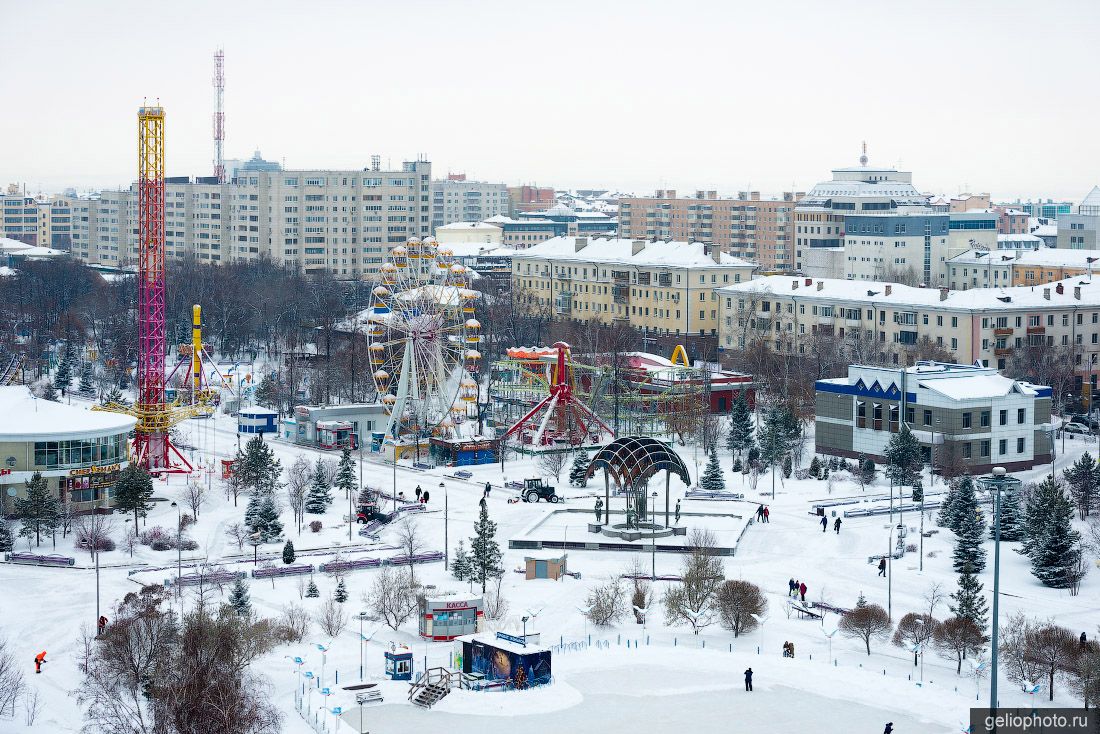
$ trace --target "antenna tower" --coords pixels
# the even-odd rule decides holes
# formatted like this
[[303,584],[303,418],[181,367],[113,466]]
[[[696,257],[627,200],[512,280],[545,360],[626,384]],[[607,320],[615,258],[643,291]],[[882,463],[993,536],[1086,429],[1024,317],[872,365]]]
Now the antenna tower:
[[226,183],[226,175],[223,154],[223,149],[225,133],[224,128],[224,109],[223,104],[225,80],[224,75],[224,51],[219,48],[214,55],[215,69],[213,80],[213,85],[216,91],[216,109],[213,119],[213,134],[215,154],[214,169],[214,174],[217,178],[219,183]]

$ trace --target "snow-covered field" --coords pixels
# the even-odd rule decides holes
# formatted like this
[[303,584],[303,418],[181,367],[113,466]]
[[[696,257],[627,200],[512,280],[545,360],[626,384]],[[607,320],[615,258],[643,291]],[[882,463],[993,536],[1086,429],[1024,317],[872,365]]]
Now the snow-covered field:
[[[669,628],[657,604],[645,629],[629,620],[617,628],[595,629],[578,611],[591,585],[626,569],[632,553],[569,551],[569,567],[583,579],[532,580],[512,572],[530,552],[507,549],[507,541],[536,525],[551,505],[510,504],[502,481],[538,475],[531,459],[473,468],[472,482],[447,479],[444,470],[397,469],[397,489],[410,498],[417,484],[431,491],[432,510],[415,518],[430,550],[444,550],[443,481],[448,489],[450,545],[471,535],[485,481],[495,486],[487,505],[506,556],[503,589],[511,610],[498,627],[519,629],[520,616],[534,615],[526,625],[548,645],[593,640],[609,643],[554,651],[554,683],[544,689],[509,693],[455,692],[429,712],[407,704],[408,684],[383,682],[385,704],[363,708],[364,729],[377,733],[452,731],[599,731],[603,734],[683,728],[690,731],[750,731],[879,732],[888,720],[901,732],[957,732],[975,701],[976,685],[967,665],[957,677],[954,664],[930,652],[924,658],[923,679],[909,652],[881,641],[866,656],[861,641],[834,636],[831,660],[827,635],[839,621],[834,614],[817,623],[785,612],[788,579],[794,577],[808,584],[807,600],[851,608],[862,591],[870,602],[888,606],[888,582],[867,559],[888,549],[889,516],[846,519],[840,533],[824,532],[810,511],[811,501],[830,497],[827,482],[809,480],[780,482],[773,501],[767,474],[753,494],[722,455],[728,488],[771,506],[770,523],[749,525],[734,556],[723,560],[727,578],[745,578],[763,587],[770,606],[763,629],[737,639],[716,624],[695,637],[687,627]],[[70,732],[79,729],[82,715],[73,697],[81,682],[76,661],[81,626],[92,627],[96,618],[96,576],[88,554],[73,551],[71,538],[58,540],[57,552],[76,556],[78,568],[64,570],[0,564],[0,612],[4,631],[45,705],[34,727],[25,726],[22,715],[0,719],[0,732]],[[1043,587],[1031,576],[1027,561],[1007,545],[1002,550],[1001,615],[1020,610],[1094,636],[1100,596],[1100,573],[1085,577],[1079,597]],[[359,623],[354,620],[337,640],[324,639],[316,626],[305,644],[280,647],[260,664],[286,717],[286,732],[312,731],[293,706],[299,671],[287,656],[305,657],[305,668],[320,674],[322,661],[316,643],[332,644],[325,662],[325,685],[359,682]],[[952,533],[943,530],[926,540],[923,572],[915,552],[893,563],[891,605],[895,622],[907,612],[927,609],[923,596],[934,581],[953,592],[957,578],[951,569]],[[132,558],[121,548],[102,555],[99,582],[102,610],[109,618],[120,596],[138,588],[138,580],[160,582],[175,575],[176,551],[154,552],[140,545]],[[236,507],[222,495],[215,475],[213,496],[190,533],[201,549],[183,553],[183,562],[221,559],[228,566],[251,569],[253,552],[226,538],[225,527],[242,519],[245,501]],[[412,619],[397,632],[367,621],[365,679],[382,682],[383,650],[393,641],[413,648],[417,666],[447,664],[452,644],[422,642]],[[335,587],[336,579],[317,574],[322,599],[300,599],[295,578],[250,583],[253,608],[272,617],[290,600],[316,610]],[[220,415],[216,419],[189,421],[183,428],[207,466],[235,453],[237,441],[233,419]],[[313,549],[348,550],[347,502],[338,496],[319,533],[297,532],[287,510],[281,518],[299,553]],[[185,479],[177,476],[155,485],[158,503],[144,524],[171,527],[177,516],[169,501],[178,498]],[[751,504],[683,500],[684,523],[706,526],[705,512],[751,515]],[[443,591],[468,588],[448,576],[439,562],[417,566],[418,579]],[[350,614],[362,609],[361,597],[377,570],[347,573]],[[367,460],[362,471],[366,484],[392,489],[393,466]],[[358,721],[353,694],[340,691],[324,702],[315,690],[309,705],[343,706]],[[272,441],[285,469],[300,453],[313,460],[321,452]],[[585,490],[567,488],[564,471],[557,484],[569,498],[565,508],[592,508]],[[1030,698],[1002,677],[1002,705],[1030,705]],[[656,554],[657,574],[677,573],[682,560],[676,555]],[[836,480],[831,496],[861,495],[855,482]],[[909,542],[918,543],[919,512],[906,508]],[[1083,441],[1070,441],[1058,473],[1086,447]],[[40,649],[49,651],[43,674],[35,677],[31,660]],[[986,542],[991,562],[980,578],[988,595],[992,588],[992,543]],[[1078,704],[1066,688],[1056,691],[1054,705]],[[752,666],[756,691],[744,692],[742,671]],[[795,643],[796,659],[781,658],[782,642]],[[690,447],[680,452],[695,476],[695,455]],[[1048,467],[1017,475],[1028,481],[1049,472]],[[115,515],[115,538],[120,539],[128,524]],[[686,488],[673,478],[673,504]],[[144,564],[169,568],[131,575]],[[981,705],[987,705],[988,678],[981,683]],[[393,542],[393,530],[382,531],[381,543]],[[944,603],[934,613],[939,619],[949,615]],[[643,567],[649,569],[650,555],[638,554]],[[881,481],[866,494],[887,491]],[[351,546],[367,543],[353,532]],[[275,555],[282,544],[259,549]],[[567,539],[581,539],[581,525]]]

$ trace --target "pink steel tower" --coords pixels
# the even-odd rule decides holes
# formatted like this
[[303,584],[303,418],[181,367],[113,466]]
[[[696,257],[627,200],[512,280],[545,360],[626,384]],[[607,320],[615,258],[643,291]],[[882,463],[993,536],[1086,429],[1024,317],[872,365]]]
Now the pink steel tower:
[[215,152],[214,173],[220,183],[226,183],[226,174],[223,155],[224,135],[224,117],[223,102],[225,81],[224,76],[224,54],[222,49],[218,49],[214,55],[215,67],[213,82],[216,92],[216,109],[213,119],[213,133]]

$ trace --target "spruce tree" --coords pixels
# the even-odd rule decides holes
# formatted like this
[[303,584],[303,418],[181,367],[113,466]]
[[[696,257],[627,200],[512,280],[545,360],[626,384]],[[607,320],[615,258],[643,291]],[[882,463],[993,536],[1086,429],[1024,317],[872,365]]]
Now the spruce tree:
[[13,550],[14,543],[10,525],[6,517],[0,514],[0,553],[7,553]]
[[67,355],[62,358],[54,374],[53,383],[54,388],[63,394],[71,385],[72,379],[71,364]]
[[965,618],[974,622],[980,630],[985,630],[988,623],[988,605],[983,592],[983,584],[979,581],[970,567],[963,567],[958,580],[958,590],[950,595],[955,604],[949,604],[950,611],[956,616]]
[[[1023,540],[1025,535],[1023,524],[1023,520],[1018,491],[1001,491],[1000,496],[1000,537],[1002,541],[1011,542]],[[990,524],[990,538],[995,538],[995,523]]]
[[962,572],[964,568],[971,567],[975,573],[983,572],[985,565],[986,553],[982,545],[985,533],[985,524],[976,510],[975,512],[961,516],[957,524],[956,537],[956,545],[953,557],[953,567],[956,572]]
[[712,491],[724,491],[725,486],[723,473],[716,454],[712,449],[709,457],[708,462],[699,483],[701,489]]
[[312,514],[323,514],[333,501],[330,491],[327,475],[321,459],[319,457],[312,476],[312,481],[308,490],[304,506],[305,512]]
[[586,473],[590,463],[590,458],[587,452],[582,449],[577,451],[568,477],[570,485],[574,487],[586,487],[587,483]]
[[344,447],[334,480],[334,485],[339,489],[343,490],[345,494],[345,498],[349,497],[351,492],[355,489],[357,482],[354,466],[351,456],[350,448]]
[[264,375],[256,389],[255,396],[256,402],[265,407],[278,410],[280,401],[279,398],[279,385],[268,375]]
[[260,518],[260,506],[265,495],[260,493],[253,493],[249,498],[244,517],[244,523],[249,529],[251,533],[262,532],[262,524]]
[[1026,505],[1024,521],[1024,542],[1019,552],[1033,559],[1051,520],[1050,507],[1055,502],[1055,496],[1062,496],[1061,486],[1054,480],[1048,477],[1031,492]]
[[242,578],[237,578],[232,586],[228,600],[229,605],[238,616],[247,616],[251,611],[250,596],[246,585]]
[[753,423],[745,393],[742,391],[731,407],[729,430],[727,436],[726,445],[732,454],[739,457],[743,451],[747,449],[753,439]]
[[30,480],[25,481],[26,496],[14,498],[14,513],[21,522],[20,537],[34,537],[37,545],[41,545],[41,535],[50,534],[60,525],[61,505],[59,499],[50,493],[47,481],[39,472],[35,472]]
[[282,559],[285,565],[293,564],[295,560],[295,550],[292,541],[288,539],[285,544],[282,553]]
[[1048,495],[1045,505],[1047,519],[1041,535],[1036,539],[1031,556],[1033,574],[1046,585],[1053,588],[1068,588],[1074,584],[1080,560],[1081,550],[1079,543],[1081,535],[1072,525],[1074,510],[1073,506],[1060,489]]
[[919,477],[923,464],[920,444],[907,425],[903,424],[898,432],[892,435],[884,452],[887,466],[886,471],[888,476],[895,484],[905,486],[912,486]]
[[127,513],[132,512],[134,516],[134,527],[136,528],[140,516],[144,516],[151,500],[153,495],[152,479],[146,471],[135,463],[130,463],[120,474],[116,484],[114,497],[116,509]]
[[948,482],[948,489],[940,503],[940,509],[937,515],[937,523],[942,527],[952,528],[954,520],[954,507],[957,494],[957,490],[958,484],[965,480],[969,480],[968,476],[961,479]]
[[348,598],[348,594],[344,580],[341,576],[338,581],[334,594],[334,600],[338,603],[345,603]]
[[860,465],[860,477],[861,483],[865,486],[873,483],[876,476],[876,468],[873,460],[867,458],[862,461]]
[[809,469],[810,476],[816,479],[820,479],[822,469],[819,457],[815,455],[812,459]]
[[58,392],[55,388],[52,382],[47,381],[42,387],[41,392],[41,399],[53,402],[59,402]]
[[274,496],[270,494],[263,494],[258,505],[257,526],[252,531],[260,533],[260,540],[265,543],[278,540],[282,536],[283,526],[279,518],[279,513]]
[[1100,467],[1090,454],[1086,451],[1071,467],[1063,472],[1069,488],[1070,493],[1082,519],[1088,516],[1091,510],[1095,508],[1098,497],[1098,486],[1100,486]]
[[757,447],[755,443],[750,443],[747,448],[747,463],[750,465],[759,461],[761,457],[760,449]]
[[472,578],[473,570],[471,562],[465,548],[464,541],[459,540],[454,555],[454,559],[451,565],[451,573],[457,580],[464,581]]
[[791,477],[793,470],[793,463],[791,455],[788,454],[784,456],[782,464],[782,471],[784,478],[788,479]]
[[742,461],[740,457],[739,457],[734,460],[733,469],[734,472],[741,472],[743,469],[743,465]]
[[101,402],[103,406],[114,404],[129,408],[130,403],[125,397],[121,390],[116,385],[110,389]]
[[281,464],[270,447],[259,435],[249,440],[242,451],[238,451],[234,464],[234,473],[241,486],[250,491],[263,493],[268,492],[274,493],[278,486],[278,480],[282,472]]
[[947,517],[947,527],[958,533],[963,522],[968,518],[974,517],[978,513],[979,509],[973,480],[968,476],[964,476],[956,485],[954,495],[951,501],[950,511]]
[[500,577],[504,572],[501,549],[495,539],[496,524],[488,518],[487,505],[481,505],[479,520],[475,525],[475,535],[471,540],[471,552],[470,556],[471,570],[470,579],[480,583],[484,594],[489,579]]
[[305,595],[306,598],[319,598],[319,592],[318,588],[312,578],[309,582]]
[[93,376],[92,363],[89,361],[85,361],[82,366],[80,376],[80,380],[78,388],[78,392],[81,396],[90,397],[95,394],[95,388],[93,382]]

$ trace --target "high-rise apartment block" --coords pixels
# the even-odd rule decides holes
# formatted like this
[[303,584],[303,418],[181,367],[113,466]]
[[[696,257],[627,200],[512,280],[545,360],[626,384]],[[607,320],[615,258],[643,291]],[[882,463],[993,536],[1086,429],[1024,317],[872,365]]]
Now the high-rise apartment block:
[[[410,238],[430,235],[430,162],[406,162],[399,171],[363,170],[240,170],[234,180],[220,185],[214,177],[168,178],[165,185],[166,255],[170,258],[192,258],[204,262],[227,262],[265,257],[312,273],[327,269],[338,277],[353,277],[371,273],[384,259],[387,249]],[[97,196],[74,202],[73,255],[90,263],[124,267],[137,261],[136,189],[124,191],[104,191]]]
[[0,205],[2,212],[2,220],[0,220],[0,236],[19,241],[31,245],[40,244],[38,240],[39,222],[39,214],[38,205],[35,199],[27,196],[14,186],[10,186],[7,192],[0,196]]
[[1100,228],[1100,185],[1091,190],[1074,212],[1059,215],[1057,221],[1057,234],[1056,247],[1061,248],[1087,250],[1097,250],[1098,242],[1097,232]]
[[678,197],[676,190],[660,190],[652,197],[626,197],[619,201],[620,236],[626,239],[654,239],[694,241],[715,243],[734,256],[758,262],[766,270],[787,270],[793,265],[793,214],[795,203],[802,193],[786,192],[780,200],[762,199],[759,192],[739,192],[738,198],[720,198],[716,191],[697,191],[694,197]]
[[510,202],[507,185],[467,180],[465,174],[449,174],[446,179],[434,181],[432,185],[432,226],[433,232],[439,227],[456,222],[480,222],[498,215],[506,215],[509,211]]
[[514,216],[522,212],[533,212],[548,209],[556,204],[555,189],[548,187],[540,187],[528,185],[507,187],[510,201],[510,214]]

